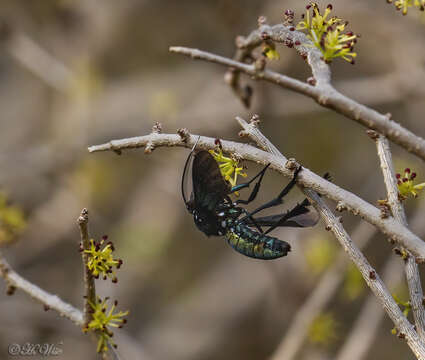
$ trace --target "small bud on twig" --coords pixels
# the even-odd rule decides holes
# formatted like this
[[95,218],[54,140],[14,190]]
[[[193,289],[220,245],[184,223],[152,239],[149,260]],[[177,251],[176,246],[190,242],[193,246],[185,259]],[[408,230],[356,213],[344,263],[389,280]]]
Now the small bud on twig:
[[336,206],[336,211],[341,212],[346,211],[347,209],[346,204],[341,201],[339,201]]
[[307,79],[307,83],[313,86],[315,86],[317,82],[315,78],[314,77],[310,77]]
[[374,130],[370,130],[370,129],[366,131],[367,134],[371,139],[376,141],[379,137],[379,133]]
[[260,27],[267,24],[267,18],[265,16],[261,15],[260,17],[259,15],[258,22],[258,26]]
[[299,166],[299,165],[294,158],[289,158],[291,159],[288,159],[285,165],[285,168],[289,170],[294,170],[298,168]]
[[153,125],[152,129],[152,133],[154,133],[158,134],[162,133],[162,124],[158,122],[157,122]]
[[260,123],[260,116],[258,114],[254,114],[251,118],[250,121],[250,125],[254,126],[254,127],[258,128]]
[[179,128],[177,131],[177,133],[181,138],[184,143],[187,143],[190,138],[190,134],[188,130],[189,129],[183,128]]

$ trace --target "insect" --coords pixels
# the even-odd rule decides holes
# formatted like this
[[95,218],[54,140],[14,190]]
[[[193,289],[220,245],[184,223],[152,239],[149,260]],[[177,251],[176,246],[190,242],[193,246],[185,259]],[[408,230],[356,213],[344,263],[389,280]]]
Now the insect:
[[[310,202],[306,199],[285,213],[261,217],[253,217],[260,211],[282,204],[283,198],[295,186],[297,175],[302,170],[301,166],[295,170],[293,178],[277,197],[250,212],[239,205],[251,203],[256,197],[260,188],[263,177],[270,164],[264,167],[260,172],[247,182],[232,187],[224,179],[220,171],[218,164],[212,155],[207,151],[195,151],[196,143],[186,161],[182,177],[181,189],[183,198],[188,211],[193,215],[195,223],[199,230],[209,236],[224,236],[231,247],[243,255],[258,259],[266,260],[279,258],[287,255],[291,248],[288,243],[277,238],[267,235],[277,227],[307,227],[314,226],[318,220],[317,214],[309,209]],[[256,180],[254,187],[247,200],[239,199],[233,202],[229,195],[238,191],[249,187]],[[192,191],[189,199],[186,196],[184,188],[189,176],[189,169],[192,161]],[[269,227],[265,232],[262,227]]]

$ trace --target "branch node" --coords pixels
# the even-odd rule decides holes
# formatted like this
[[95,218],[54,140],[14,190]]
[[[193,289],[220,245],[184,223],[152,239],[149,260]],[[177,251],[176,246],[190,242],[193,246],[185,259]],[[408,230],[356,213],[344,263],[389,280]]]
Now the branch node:
[[80,215],[77,220],[77,221],[79,225],[86,224],[87,224],[88,220],[88,212],[87,208],[83,208]]
[[259,125],[261,121],[260,120],[260,116],[258,114],[254,114],[251,118],[249,124],[255,127],[255,128],[259,128]]
[[289,170],[294,170],[296,169],[300,166],[294,158],[289,158],[285,164],[285,168]]
[[271,36],[270,35],[267,31],[262,31],[260,35],[262,39],[262,40],[266,41],[264,40],[269,40]]
[[283,23],[285,26],[289,26],[293,24],[295,14],[293,10],[289,9],[287,9],[284,13],[284,19]]
[[379,137],[379,133],[374,130],[370,130],[370,129],[366,131],[366,133],[372,140],[376,141]]
[[258,22],[258,27],[260,27],[264,25],[267,25],[267,20],[266,16],[262,15],[260,17],[259,15]]
[[151,154],[152,152],[155,148],[155,147],[152,141],[149,141],[146,145],[145,150],[144,148],[144,153],[147,154]]
[[311,77],[307,78],[307,83],[310,85],[315,86],[317,83],[316,79],[314,77]]
[[240,138],[249,137],[249,133],[247,131],[243,130],[242,130],[238,132],[238,135]]
[[401,257],[402,256],[402,252],[400,248],[396,247],[394,249],[393,247],[393,252],[397,255]]
[[404,261],[406,261],[408,260],[410,256],[409,252],[404,249],[405,248],[399,248],[397,247],[393,249],[393,252],[397,255],[401,257]]
[[385,219],[390,217],[393,216],[392,210],[390,205],[387,199],[381,200],[383,199],[379,199],[377,202],[378,207],[380,211],[380,217],[381,219]]
[[122,153],[121,149],[120,149],[115,146],[113,141],[110,141],[109,144],[110,148],[115,154],[119,155],[123,154]]
[[327,105],[329,101],[329,97],[326,95],[323,94],[318,97],[317,101],[320,105],[327,106]]
[[341,212],[346,211],[347,209],[347,207],[345,203],[341,201],[339,201],[336,206],[336,211]]
[[180,137],[183,142],[186,143],[188,142],[190,138],[190,134],[187,128],[179,128],[177,131],[177,133]]
[[152,133],[158,134],[162,133],[162,124],[158,122],[155,122],[155,123],[152,128]]

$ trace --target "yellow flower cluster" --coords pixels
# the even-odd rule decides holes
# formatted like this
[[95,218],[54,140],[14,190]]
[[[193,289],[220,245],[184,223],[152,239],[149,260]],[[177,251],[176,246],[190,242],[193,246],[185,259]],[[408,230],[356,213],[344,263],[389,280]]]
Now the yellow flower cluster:
[[[424,11],[425,9],[425,0],[397,0],[395,1],[394,2],[394,4],[397,10],[401,10],[403,15],[406,15],[408,11],[408,8],[413,7],[417,7],[419,10]],[[387,0],[388,3],[393,3],[393,1],[393,0]]]
[[91,316],[92,314],[92,319],[84,330],[85,332],[90,331],[96,331],[99,338],[97,348],[97,352],[106,352],[108,349],[108,344],[116,348],[116,344],[112,340],[113,332],[108,327],[122,328],[122,326],[128,321],[122,317],[128,316],[129,311],[114,313],[114,311],[117,305],[117,301],[115,301],[109,310],[107,304],[108,298],[106,298],[102,301],[99,297],[94,305],[91,301],[88,301],[92,309]]
[[243,171],[243,167],[239,167],[239,162],[236,158],[229,157],[225,157],[220,146],[217,151],[213,150],[209,150],[209,151],[217,162],[218,162],[221,173],[225,180],[229,182],[233,188],[237,182],[237,178],[240,174],[242,177],[247,177],[247,174]]
[[8,204],[7,198],[4,193],[0,192],[0,245],[7,244],[11,243],[16,237],[18,235],[23,232],[26,226],[26,222],[24,218],[24,215],[21,209],[15,206]]
[[[345,30],[348,23],[340,18],[336,17],[329,17],[332,10],[332,5],[328,5],[323,15],[321,15],[317,4],[313,2],[307,6],[307,10],[303,20],[299,22],[296,28],[298,30],[307,30],[307,37],[312,41],[314,46],[322,52],[324,61],[329,63],[335,58],[340,57],[354,65],[354,58],[358,55],[352,50],[359,37],[351,32],[344,33]],[[308,44],[303,44],[306,46],[312,46]]]
[[104,246],[105,241],[107,240],[107,236],[103,236],[100,242],[97,242],[92,239],[90,241],[90,249],[87,250],[79,249],[84,251],[89,257],[87,266],[92,273],[95,278],[99,278],[100,275],[102,275],[105,281],[108,277],[112,278],[112,282],[117,283],[117,278],[113,269],[114,265],[118,270],[123,263],[121,259],[115,259],[112,254],[114,250],[114,246],[110,241]]
[[268,58],[270,60],[279,60],[280,58],[280,56],[276,49],[274,44],[272,43],[266,43],[263,47],[262,54]]
[[414,180],[417,176],[415,172],[411,172],[410,168],[406,168],[403,178],[400,173],[396,174],[397,182],[399,193],[401,200],[406,199],[411,193],[415,199],[418,195],[418,191],[419,191],[425,188],[425,183],[422,183],[414,185]]

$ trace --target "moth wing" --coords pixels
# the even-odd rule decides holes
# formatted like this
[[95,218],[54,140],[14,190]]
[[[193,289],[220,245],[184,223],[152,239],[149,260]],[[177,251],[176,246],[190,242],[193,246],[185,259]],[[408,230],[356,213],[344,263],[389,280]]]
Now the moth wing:
[[195,154],[192,167],[192,175],[193,191],[195,206],[214,208],[217,203],[223,200],[223,198],[230,192],[230,186],[225,181],[220,171],[218,164],[212,155],[207,151],[200,151]]

